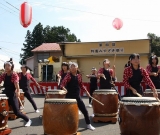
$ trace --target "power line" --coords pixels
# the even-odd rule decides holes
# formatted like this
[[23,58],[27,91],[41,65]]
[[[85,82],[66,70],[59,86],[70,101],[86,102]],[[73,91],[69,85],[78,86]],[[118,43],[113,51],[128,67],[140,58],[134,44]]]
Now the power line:
[[12,13],[12,12],[0,6],[0,8],[1,8],[6,11],[10,13]]
[[17,13],[17,12],[7,6],[0,2],[0,4],[6,7],[11,10],[12,10]]
[[[11,6],[17,10],[20,11],[19,9],[10,3],[5,0],[4,0],[7,4]],[[39,21],[34,18],[32,18],[33,20],[39,22]]]
[[12,12],[2,7],[0,7],[1,8],[6,11],[16,16],[18,15],[16,14],[15,14]]
[[19,11],[19,9],[8,2],[4,0],[5,2],[11,6]]
[[[44,6],[52,7],[57,8],[59,8],[67,10],[72,10],[78,12],[82,12],[86,13],[91,14],[102,16],[109,17],[115,17],[115,16],[103,14],[101,13],[97,13],[89,11],[82,10],[69,8],[65,7],[50,5],[48,5],[43,3]],[[147,20],[139,19],[132,18],[122,17],[125,19],[132,20],[143,21],[156,22],[160,22],[160,21]],[[32,3],[37,3],[35,2],[29,2]]]
[[19,57],[19,59],[15,57],[14,57],[7,53],[3,50],[3,51],[0,49],[5,55],[11,57],[9,58],[13,58],[19,60],[21,59]]
[[20,53],[15,51],[14,51],[10,49],[2,47],[1,45],[0,48],[7,50],[10,50],[11,53]]
[[11,44],[23,44],[21,43],[16,43],[5,41],[0,41],[1,42]]

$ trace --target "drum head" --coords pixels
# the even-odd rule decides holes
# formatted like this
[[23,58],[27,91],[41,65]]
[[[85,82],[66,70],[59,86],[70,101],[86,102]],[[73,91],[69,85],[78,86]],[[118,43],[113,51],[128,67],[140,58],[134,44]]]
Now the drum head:
[[[150,89],[147,89],[143,92],[146,93],[144,92],[148,93],[152,93],[154,92]],[[158,93],[160,93],[160,89],[156,89]]]
[[6,97],[6,94],[0,94],[0,97]]
[[5,95],[7,94],[0,94],[0,100],[4,99],[8,99],[9,98]]
[[55,89],[57,90],[53,89],[48,89],[47,93],[48,92],[58,92],[63,90],[58,89],[60,90]]
[[157,98],[151,97],[124,97],[120,100],[123,102],[149,102],[147,103],[152,102],[159,102],[155,99]]
[[45,93],[47,94],[66,94],[66,91],[62,90],[50,90]]
[[95,92],[102,92],[106,93],[107,92],[116,92],[116,90],[108,89],[101,89],[99,90],[95,90]]
[[55,98],[53,99],[46,99],[45,102],[46,103],[61,104],[68,104],[77,103],[76,99],[60,99],[56,98],[58,99]]

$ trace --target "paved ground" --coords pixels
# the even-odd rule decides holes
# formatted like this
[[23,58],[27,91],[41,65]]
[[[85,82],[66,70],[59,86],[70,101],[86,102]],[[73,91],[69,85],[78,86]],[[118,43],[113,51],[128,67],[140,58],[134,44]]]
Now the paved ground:
[[[8,122],[9,128],[13,129],[12,130],[12,133],[9,135],[43,135],[44,132],[43,131],[42,121],[40,117],[39,119],[39,116],[42,115],[44,102],[44,96],[42,95],[34,95],[34,100],[35,100],[40,111],[40,113],[35,113],[30,103],[25,98],[25,111],[27,114],[27,116],[29,116],[33,122],[31,127],[24,127],[24,123],[25,124],[23,120],[19,118],[20,119],[13,120],[9,120]],[[92,123],[93,126],[97,128],[95,129],[97,130],[93,131],[88,130],[85,128],[86,126],[83,115],[80,115],[79,126],[79,127],[78,131],[81,132],[81,135],[120,135],[120,132],[118,122],[117,124],[103,123]],[[88,100],[87,98],[83,98],[84,103],[85,101],[86,106],[88,106]],[[92,108],[89,108],[87,107],[88,110],[90,115],[92,114]]]

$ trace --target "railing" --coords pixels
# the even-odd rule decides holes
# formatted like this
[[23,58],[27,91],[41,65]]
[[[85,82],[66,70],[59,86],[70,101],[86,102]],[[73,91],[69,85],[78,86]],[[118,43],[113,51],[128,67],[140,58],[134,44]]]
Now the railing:
[[[56,82],[39,82],[39,85],[42,87],[37,87],[34,83],[30,83],[30,87],[32,88],[32,93],[37,94],[45,94],[48,89],[57,89],[58,85]],[[116,88],[119,92],[121,96],[125,95],[126,91],[124,87],[124,86],[123,82],[116,82]],[[83,83],[87,90],[89,91],[90,87],[90,83],[86,82]],[[82,90],[81,91],[81,96],[86,96],[86,92]],[[144,82],[140,85],[142,85],[142,89],[145,90],[146,86]],[[99,84],[98,85],[99,87]]]

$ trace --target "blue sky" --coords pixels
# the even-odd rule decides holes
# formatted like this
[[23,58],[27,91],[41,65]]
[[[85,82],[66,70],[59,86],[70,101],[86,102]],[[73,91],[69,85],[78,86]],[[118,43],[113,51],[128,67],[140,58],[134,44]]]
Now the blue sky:
[[[33,17],[31,25],[27,28],[23,28],[20,23],[19,18],[19,11],[12,7],[5,2],[8,2],[13,5],[19,9],[21,4],[25,1],[22,0],[0,0],[0,17],[1,15],[0,24],[0,49],[0,59],[4,60],[3,56],[7,57],[12,57],[17,64],[19,60],[19,54],[21,51],[27,30],[31,30],[32,31],[34,27],[38,22],[42,23],[45,28],[46,25],[55,26],[63,26],[70,29],[75,35],[83,41],[107,41],[111,40],[114,41],[119,40],[138,39],[142,39],[147,38],[147,33],[150,32],[154,33],[160,36],[160,19],[159,10],[160,2],[157,0],[149,1],[151,0],[87,0],[25,0],[31,4],[33,11]],[[123,26],[121,30],[115,30],[112,26],[112,22],[116,17],[120,18],[123,22]]]

